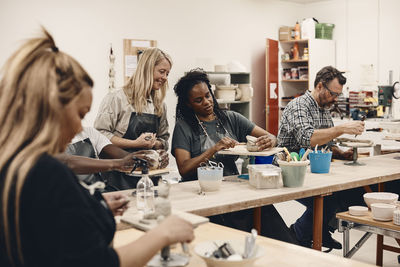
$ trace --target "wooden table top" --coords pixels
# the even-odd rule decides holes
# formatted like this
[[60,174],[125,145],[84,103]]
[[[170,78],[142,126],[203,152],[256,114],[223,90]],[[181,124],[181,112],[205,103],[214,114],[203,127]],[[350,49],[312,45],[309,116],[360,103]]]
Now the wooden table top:
[[[373,266],[368,264],[322,252],[287,243],[264,237],[258,235],[256,243],[264,248],[265,255],[256,261],[254,266],[286,266],[290,267],[305,266],[317,266],[321,267],[330,266]],[[206,267],[205,262],[194,252],[194,248],[198,243],[211,240],[243,240],[248,233],[211,223],[207,223],[195,229],[195,240],[189,246],[191,255],[190,262],[187,267]],[[128,229],[130,230],[117,231],[114,238],[114,246],[119,247],[139,238],[144,233],[135,229]],[[182,252],[181,247],[178,246],[172,250],[180,254]]]
[[364,216],[356,216],[350,215],[348,211],[345,212],[337,213],[336,216],[339,220],[340,219],[347,221],[368,225],[385,229],[388,229],[400,232],[400,226],[393,223],[393,221],[378,221],[373,219],[371,211],[368,211],[368,214]]
[[[283,187],[282,182],[279,188],[275,189],[257,189],[251,186],[247,180],[229,177],[222,182],[220,190],[215,192],[207,192],[204,194],[199,194],[200,187],[198,181],[185,182],[171,185],[170,198],[172,206],[175,209],[196,214],[202,216],[208,216],[257,207],[312,196],[328,194],[334,192],[363,186],[378,183],[395,180],[400,178],[400,160],[394,158],[400,156],[400,153],[391,154],[362,158],[358,159],[367,165],[362,166],[352,166],[344,165],[343,162],[332,162],[329,174],[321,174],[311,173],[308,167],[303,187],[291,188]],[[136,206],[135,198],[132,198],[131,206]]]
[[400,155],[400,154],[390,154],[358,159],[367,165],[362,166],[349,166],[345,165],[341,162],[332,162],[329,174],[319,174],[311,173],[309,167],[307,171],[303,187],[293,188],[283,187],[283,185],[276,189],[256,189],[250,185],[247,180],[237,179],[241,182],[223,181],[220,190],[215,192],[206,192],[205,195],[199,195],[199,185],[198,181],[186,182],[172,185],[170,196],[173,208],[194,213],[198,215],[207,216],[245,209],[307,197],[326,194],[333,192],[344,190],[387,181],[395,180],[400,178],[400,161],[393,158]]

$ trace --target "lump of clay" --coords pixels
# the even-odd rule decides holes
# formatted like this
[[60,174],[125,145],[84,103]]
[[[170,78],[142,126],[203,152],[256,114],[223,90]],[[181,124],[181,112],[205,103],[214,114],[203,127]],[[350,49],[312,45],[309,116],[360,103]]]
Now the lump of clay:
[[248,151],[251,152],[255,152],[259,151],[258,146],[256,144],[257,138],[253,136],[248,135],[246,136],[247,142],[246,146]]
[[[147,161],[149,170],[161,169],[167,167],[169,162],[169,160],[168,153],[164,150],[141,150],[132,153],[132,156],[143,159]],[[141,170],[141,168],[139,167],[135,169],[137,170]]]

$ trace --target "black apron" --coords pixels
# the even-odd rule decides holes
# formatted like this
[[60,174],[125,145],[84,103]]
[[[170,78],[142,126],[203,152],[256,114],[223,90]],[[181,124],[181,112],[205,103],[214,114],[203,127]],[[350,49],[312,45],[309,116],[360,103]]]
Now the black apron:
[[[71,144],[68,145],[65,152],[68,154],[73,155],[87,157],[96,159],[96,154],[92,144],[89,138],[84,139],[84,140]],[[100,173],[96,173],[92,174],[81,174],[77,175],[78,179],[89,185],[90,185],[98,181],[105,182],[106,184],[106,181],[105,181]]]
[[[140,115],[135,112],[132,112],[131,115],[126,133],[121,137],[123,138],[133,140],[137,139],[142,133],[157,133],[160,123],[160,119],[157,115],[144,113],[140,114]],[[137,183],[141,177],[128,175],[117,171],[111,171],[104,173],[108,181],[107,188],[111,188],[115,190],[122,190],[136,188]],[[158,180],[160,176],[153,176],[149,178],[151,178],[155,186],[158,184]],[[129,152],[134,152],[143,149],[139,148],[140,149],[125,149]]]

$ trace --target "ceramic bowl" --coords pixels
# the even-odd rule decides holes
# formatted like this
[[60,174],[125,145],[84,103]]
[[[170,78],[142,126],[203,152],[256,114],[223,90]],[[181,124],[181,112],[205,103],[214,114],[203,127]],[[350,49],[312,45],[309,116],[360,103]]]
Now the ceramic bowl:
[[365,203],[367,204],[369,208],[371,208],[371,204],[374,203],[380,203],[395,204],[398,199],[398,194],[386,192],[373,192],[369,193],[366,193],[363,195]]
[[247,259],[235,260],[219,259],[209,256],[217,249],[216,244],[221,245],[225,242],[229,243],[234,250],[235,250],[236,254],[242,255],[244,251],[244,240],[230,240],[226,241],[220,240],[214,241],[208,241],[197,244],[194,249],[195,253],[203,259],[206,263],[208,267],[237,267],[252,266],[256,260],[264,255],[264,251],[262,247],[256,245],[255,251],[252,257]]
[[363,216],[367,215],[368,211],[368,208],[364,206],[350,206],[349,209],[349,214],[355,216]]
[[393,213],[396,208],[396,205],[392,204],[382,203],[372,203],[371,206],[372,213],[373,219],[380,221],[391,221],[393,218]]

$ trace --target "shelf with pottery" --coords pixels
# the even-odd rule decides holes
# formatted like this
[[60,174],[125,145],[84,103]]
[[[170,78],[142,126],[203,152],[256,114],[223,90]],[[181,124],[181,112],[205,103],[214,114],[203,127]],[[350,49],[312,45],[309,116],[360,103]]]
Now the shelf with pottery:
[[212,71],[207,72],[211,84],[215,86],[214,94],[221,108],[235,111],[241,114],[247,118],[251,120],[251,101],[253,93],[253,90],[250,83],[250,73],[246,72],[236,72]]
[[[279,61],[279,66],[281,73],[280,77],[279,106],[284,108],[287,102],[281,99],[283,98],[302,94],[308,90],[312,90],[314,81],[317,72],[322,68],[329,65],[334,66],[336,65],[335,52],[335,41],[331,40],[317,39],[302,39],[298,40],[279,41],[280,46],[279,51],[280,56]],[[295,53],[294,50],[298,50]]]

